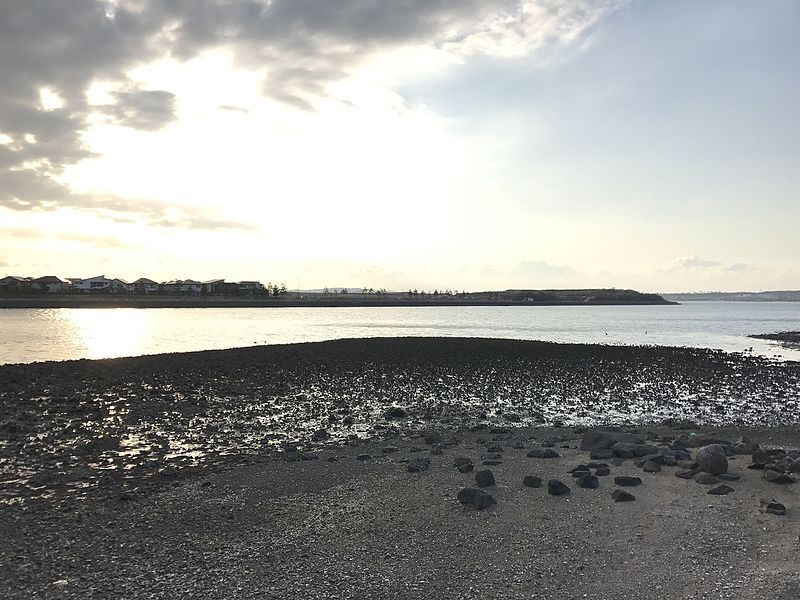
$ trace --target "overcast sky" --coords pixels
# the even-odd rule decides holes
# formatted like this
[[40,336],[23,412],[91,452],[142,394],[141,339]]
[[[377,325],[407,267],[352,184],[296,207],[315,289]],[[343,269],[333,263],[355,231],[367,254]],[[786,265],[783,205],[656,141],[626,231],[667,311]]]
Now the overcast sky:
[[0,273],[30,275],[256,279],[303,287],[350,286],[478,290],[517,287],[629,287],[650,291],[800,289],[800,1],[674,0],[669,2],[605,0],[0,0]]

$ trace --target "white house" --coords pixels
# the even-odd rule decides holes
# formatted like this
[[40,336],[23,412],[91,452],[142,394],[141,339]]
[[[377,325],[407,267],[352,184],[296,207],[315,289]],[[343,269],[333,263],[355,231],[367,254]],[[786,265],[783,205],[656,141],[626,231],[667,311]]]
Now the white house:
[[103,275],[99,276],[93,277],[87,279],[75,278],[69,278],[73,290],[79,293],[104,293],[110,291],[115,280],[107,278]]
[[33,291],[50,293],[65,293],[68,289],[68,283],[55,276],[44,276],[31,280],[31,288]]
[[142,295],[157,294],[159,290],[159,286],[157,282],[146,278],[140,278],[132,283],[133,292],[138,295]]

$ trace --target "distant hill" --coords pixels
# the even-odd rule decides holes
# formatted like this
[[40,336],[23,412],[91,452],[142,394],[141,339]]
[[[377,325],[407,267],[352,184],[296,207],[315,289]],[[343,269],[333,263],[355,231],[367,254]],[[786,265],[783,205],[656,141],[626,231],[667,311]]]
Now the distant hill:
[[774,291],[752,292],[710,292],[688,293],[676,293],[662,294],[665,299],[679,302],[688,301],[741,301],[764,302],[785,301],[800,302],[800,290],[792,291]]

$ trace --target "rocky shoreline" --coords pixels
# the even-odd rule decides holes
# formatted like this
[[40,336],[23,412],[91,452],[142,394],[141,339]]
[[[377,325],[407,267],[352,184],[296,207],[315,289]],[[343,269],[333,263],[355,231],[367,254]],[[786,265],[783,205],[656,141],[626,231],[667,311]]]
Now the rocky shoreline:
[[472,598],[600,597],[627,598],[795,598],[800,591],[797,476],[800,469],[800,365],[704,350],[567,345],[506,340],[405,338],[342,341],[95,361],[0,366],[0,528],[9,534],[0,551],[0,586],[9,598]]

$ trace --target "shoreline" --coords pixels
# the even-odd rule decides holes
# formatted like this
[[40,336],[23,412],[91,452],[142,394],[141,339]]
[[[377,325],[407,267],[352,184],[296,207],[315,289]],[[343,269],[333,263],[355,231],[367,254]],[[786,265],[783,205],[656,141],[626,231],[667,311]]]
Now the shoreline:
[[[679,598],[793,599],[800,588],[797,484],[777,485],[749,466],[759,445],[794,460],[800,443],[800,364],[691,348],[584,345],[478,338],[371,338],[110,359],[0,365],[0,530],[9,533],[0,553],[0,586],[9,598],[271,598],[424,599],[578,597],[660,600]],[[582,489],[570,471],[594,458],[581,447],[593,427],[635,435],[644,449],[665,458],[686,444],[693,457],[699,446],[721,440],[731,445],[729,495],[709,495],[710,486],[675,476],[680,468],[663,465],[658,472],[644,472],[634,458],[607,457],[608,475],[598,475],[598,489]],[[486,488],[496,503],[484,511],[458,502],[458,491],[476,484],[476,471],[489,468],[497,482]],[[612,496],[618,476],[640,477],[633,502],[616,503]],[[548,493],[547,479],[563,481],[571,490],[562,497]],[[784,505],[785,516],[764,513],[763,498]],[[528,475],[546,481],[540,490],[522,484]],[[466,457],[475,471],[461,472],[453,465]]]
[[604,300],[600,299],[586,302],[552,301],[530,301],[450,300],[399,300],[333,299],[328,300],[276,299],[200,298],[95,297],[74,296],[67,296],[56,298],[0,298],[0,309],[92,308],[294,308],[311,307],[315,308],[424,307],[519,306],[664,306],[679,305],[678,302],[637,301],[631,300],[624,301]]

